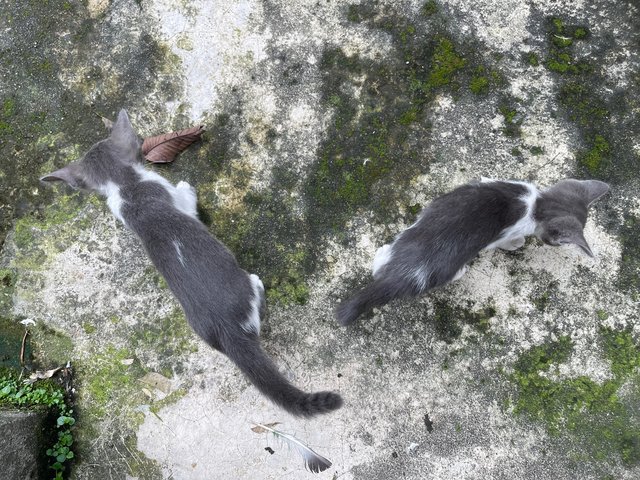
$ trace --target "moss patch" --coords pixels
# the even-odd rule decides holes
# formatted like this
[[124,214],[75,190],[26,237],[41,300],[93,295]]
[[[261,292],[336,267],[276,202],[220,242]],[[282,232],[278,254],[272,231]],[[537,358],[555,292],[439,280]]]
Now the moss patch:
[[[345,7],[345,20],[388,35],[395,53],[382,61],[364,59],[356,55],[347,55],[339,48],[324,51],[320,64],[322,79],[322,102],[334,115],[318,151],[317,158],[305,173],[284,165],[274,169],[271,187],[260,192],[251,191],[238,161],[233,159],[221,168],[218,179],[200,192],[202,215],[218,238],[233,251],[243,268],[259,275],[265,285],[269,299],[283,304],[304,303],[308,297],[308,286],[306,282],[324,256],[320,248],[328,234],[339,242],[346,241],[344,223],[364,209],[373,212],[376,221],[383,222],[396,218],[402,205],[409,204],[404,186],[415,176],[426,171],[428,159],[418,154],[421,148],[418,144],[428,140],[430,126],[424,115],[426,107],[442,92],[457,94],[470,92],[464,86],[479,94],[500,84],[500,75],[474,60],[479,57],[469,47],[457,44],[443,28],[437,10],[416,19],[379,2],[367,1]],[[268,148],[276,134],[268,135],[273,129],[265,125],[264,143]],[[288,81],[284,74],[280,80],[285,86]]]
[[17,273],[15,269],[3,268],[5,269],[0,269],[0,315],[7,316],[11,316],[11,309],[13,305],[13,295],[14,289],[17,279]]
[[[25,331],[25,327],[20,324],[16,321],[11,319],[0,317],[0,368],[10,368],[17,371],[21,368],[20,361],[20,354]],[[27,365],[31,364],[31,341],[26,341],[24,357]]]
[[502,130],[503,134],[509,137],[517,137],[521,136],[521,125],[523,120],[517,109],[514,106],[515,102],[511,99],[503,99],[498,108],[498,112],[504,117],[504,127]]
[[36,359],[43,367],[48,368],[56,367],[66,365],[68,361],[75,361],[74,343],[71,338],[61,331],[51,328],[42,322],[38,322],[35,327],[31,327],[30,330],[32,340],[34,355]]
[[[543,422],[553,435],[569,435],[574,439],[579,450],[578,457],[582,460],[607,460],[613,462],[620,458],[625,464],[637,464],[640,460],[640,426],[634,414],[634,405],[639,399],[640,372],[640,349],[629,332],[602,328],[600,334],[600,342],[606,359],[610,362],[613,378],[600,384],[585,376],[559,380],[553,379],[553,375],[557,374],[558,365],[567,361],[573,350],[573,345],[569,337],[564,336],[555,341],[531,348],[520,356],[514,367],[514,372],[510,377],[517,387],[518,392],[514,407],[515,412]],[[634,385],[630,398],[621,398],[621,387],[626,384]]]
[[625,215],[624,222],[620,231],[620,238],[622,245],[622,250],[617,283],[619,287],[630,294],[632,299],[636,301],[640,300],[640,218],[629,213]]
[[603,162],[605,162],[611,149],[609,144],[605,138],[602,135],[596,134],[591,143],[591,148],[587,151],[579,155],[578,160],[591,174],[597,174],[603,167]]
[[181,373],[181,363],[187,355],[198,350],[194,334],[187,322],[181,309],[177,308],[172,314],[152,322],[142,322],[135,325],[131,337],[131,348],[147,363],[144,358],[145,352],[152,352],[153,357],[159,359],[159,364],[155,367],[166,377],[171,378],[175,372]]
[[470,325],[480,333],[487,333],[490,328],[490,319],[496,315],[496,310],[491,303],[478,310],[473,310],[454,305],[445,300],[434,300],[434,313],[433,320],[436,332],[441,339],[448,343],[452,342],[462,334],[462,328],[459,322]]

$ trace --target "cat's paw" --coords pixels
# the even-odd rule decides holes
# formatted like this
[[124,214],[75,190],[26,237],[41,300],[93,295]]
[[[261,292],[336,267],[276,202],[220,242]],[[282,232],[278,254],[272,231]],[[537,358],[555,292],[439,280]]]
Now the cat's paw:
[[500,246],[501,249],[509,251],[513,251],[518,249],[525,245],[525,238],[523,237],[519,237],[511,240]]
[[452,282],[456,281],[463,277],[468,270],[468,266],[465,265],[455,274],[451,281]]
[[193,187],[187,182],[183,181],[179,181],[176,186],[177,189],[184,189],[192,191],[195,191],[194,187]]

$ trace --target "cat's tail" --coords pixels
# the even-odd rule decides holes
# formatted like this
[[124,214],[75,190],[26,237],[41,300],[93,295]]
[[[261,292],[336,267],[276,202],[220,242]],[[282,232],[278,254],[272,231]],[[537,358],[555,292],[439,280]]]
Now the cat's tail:
[[395,298],[402,295],[402,293],[397,286],[390,282],[382,280],[375,280],[350,298],[340,303],[335,312],[336,319],[341,325],[346,326],[352,323],[362,314],[375,307],[384,305]]
[[262,348],[257,337],[244,337],[234,340],[224,352],[240,369],[259,391],[275,403],[294,415],[306,417],[311,417],[319,414],[328,413],[341,407],[343,403],[341,396],[335,392],[323,391],[315,393],[307,393],[295,387],[280,373],[276,365]]

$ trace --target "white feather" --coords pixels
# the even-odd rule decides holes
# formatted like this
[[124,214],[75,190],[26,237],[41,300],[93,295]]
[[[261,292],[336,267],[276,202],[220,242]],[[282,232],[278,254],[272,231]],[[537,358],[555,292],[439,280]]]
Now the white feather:
[[319,473],[329,468],[333,464],[328,459],[317,453],[292,435],[276,430],[268,426],[261,424],[255,424],[258,428],[251,429],[258,433],[265,431],[270,433],[282,443],[286,444],[290,448],[294,448],[303,458],[307,469],[314,473]]

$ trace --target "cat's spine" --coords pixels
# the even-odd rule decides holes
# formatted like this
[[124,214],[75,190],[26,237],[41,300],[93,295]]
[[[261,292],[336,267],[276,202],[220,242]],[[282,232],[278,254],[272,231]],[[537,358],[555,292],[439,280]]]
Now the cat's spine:
[[326,391],[311,393],[307,393],[295,387],[279,372],[276,365],[261,347],[258,337],[254,335],[248,335],[234,338],[225,345],[224,352],[241,370],[261,393],[265,395],[275,403],[294,415],[306,417],[310,417],[319,414],[328,413],[341,407],[343,402],[341,397],[337,393]]
[[340,324],[345,326],[351,324],[362,314],[375,307],[384,305],[395,298],[404,294],[396,283],[386,280],[375,280],[349,299],[342,302],[337,308],[335,314],[337,319]]

